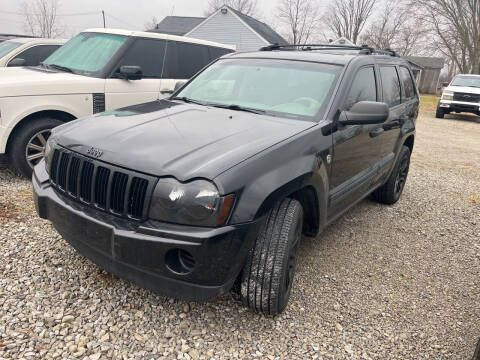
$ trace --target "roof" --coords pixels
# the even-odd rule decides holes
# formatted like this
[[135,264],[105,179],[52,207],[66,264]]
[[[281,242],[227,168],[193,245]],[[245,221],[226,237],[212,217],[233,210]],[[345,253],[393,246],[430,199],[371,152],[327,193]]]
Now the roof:
[[351,61],[352,59],[361,56],[357,53],[346,52],[346,53],[340,52],[335,53],[328,51],[287,51],[259,51],[254,52],[234,53],[226,55],[227,58],[257,58],[287,60],[295,60],[326,63],[337,65],[345,65]]
[[149,31],[154,32],[168,34],[182,36],[189,32],[198,25],[206,19],[202,17],[194,17],[172,16],[167,16],[159,23],[155,29]]
[[408,56],[403,58],[414,64],[422,68],[431,69],[443,69],[443,68],[445,64],[445,60],[444,58],[436,57],[422,57],[412,56]]
[[87,29],[81,32],[91,32],[109,34],[125,36],[139,37],[148,38],[160,39],[198,44],[209,46],[224,48],[235,50],[235,46],[218,43],[215,42],[198,39],[181,36],[172,35],[160,33],[150,32],[136,31],[119,29],[103,28],[94,28],[90,29]]
[[289,43],[285,39],[272,29],[271,27],[264,23],[238,11],[228,6],[225,6],[235,14],[255,31],[269,43],[272,44],[286,45]]
[[35,38],[11,38],[13,39],[8,39],[7,41],[24,44],[55,44],[53,45],[59,44],[63,44],[68,40],[60,39],[55,39]]

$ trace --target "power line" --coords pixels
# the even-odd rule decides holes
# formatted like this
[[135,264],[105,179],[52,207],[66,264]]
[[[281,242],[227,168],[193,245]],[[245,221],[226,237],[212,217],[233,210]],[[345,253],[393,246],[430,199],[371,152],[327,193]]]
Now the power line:
[[123,20],[109,13],[105,12],[105,14],[106,16],[111,18],[117,21],[135,29],[139,27],[136,25],[134,25]]
[[[56,14],[56,16],[61,17],[80,16],[93,15],[97,15],[102,12],[100,11],[95,11],[97,12],[92,12],[74,13],[60,14]],[[23,16],[27,15],[31,15],[36,16],[40,14],[32,13],[23,13],[6,11],[0,10],[0,13],[11,15]]]

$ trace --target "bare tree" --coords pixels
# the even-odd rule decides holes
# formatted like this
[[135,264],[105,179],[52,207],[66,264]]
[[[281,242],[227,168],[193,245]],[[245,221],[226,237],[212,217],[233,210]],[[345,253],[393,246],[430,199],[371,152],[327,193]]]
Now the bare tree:
[[147,31],[152,30],[157,28],[157,26],[159,23],[158,19],[156,17],[152,17],[149,21],[144,24],[144,29]]
[[57,11],[59,7],[59,0],[26,0],[22,3],[22,7],[24,18],[24,22],[25,30],[35,36],[50,38],[54,38],[63,35],[64,31],[59,24]]
[[469,73],[480,74],[480,0],[418,0],[412,1],[411,6],[416,6],[418,10],[417,13],[433,34],[431,43],[438,53],[442,54],[449,59],[452,63],[460,72]]
[[403,56],[409,56],[414,53],[418,55],[424,53],[423,41],[426,33],[424,26],[411,16],[411,9],[403,2],[396,0],[386,0],[383,8],[375,17],[375,21],[371,23],[360,37],[362,44],[367,44],[378,49],[393,49]]
[[314,0],[282,0],[277,8],[279,21],[289,29],[286,32],[286,36],[289,42],[293,44],[305,44],[309,42],[311,38],[316,36],[315,32],[318,28],[318,24],[320,19],[318,3]]
[[206,15],[210,15],[225,5],[229,6],[238,11],[250,16],[253,16],[257,14],[257,4],[256,0],[210,0],[208,6],[208,10],[206,11]]
[[366,24],[372,13],[377,0],[333,0],[329,7],[325,17],[325,21],[330,30],[338,37],[344,37],[356,44]]

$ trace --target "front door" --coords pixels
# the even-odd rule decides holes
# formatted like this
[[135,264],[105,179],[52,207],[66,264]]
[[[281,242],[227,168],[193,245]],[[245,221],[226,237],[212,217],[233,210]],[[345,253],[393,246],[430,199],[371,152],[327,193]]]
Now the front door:
[[[160,96],[160,89],[162,72],[165,53],[166,40],[155,39],[137,38],[122,57],[118,64],[112,77],[106,80],[105,93],[106,110],[116,109],[132,105],[158,100]],[[123,66],[140,66],[143,75],[141,80],[126,80],[119,78],[119,73],[120,67]]]
[[[347,208],[361,198],[368,192],[377,172],[377,166],[381,158],[383,124],[375,125],[352,125],[340,127],[333,135],[334,158],[330,183],[329,209],[329,218],[335,217],[341,210]],[[362,101],[376,101],[379,97],[377,86],[377,79],[374,65],[361,68],[353,79],[348,96],[341,110],[348,110],[356,103]]]

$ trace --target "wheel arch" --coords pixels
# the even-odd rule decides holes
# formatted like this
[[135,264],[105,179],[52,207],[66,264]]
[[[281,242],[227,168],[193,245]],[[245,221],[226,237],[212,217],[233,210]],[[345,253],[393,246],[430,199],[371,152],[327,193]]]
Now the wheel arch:
[[406,146],[409,148],[411,153],[412,153],[414,148],[415,138],[413,134],[411,134],[405,139],[404,144]]
[[37,111],[30,114],[24,117],[19,121],[15,125],[9,133],[6,145],[6,153],[8,154],[11,146],[12,140],[15,134],[25,126],[33,121],[37,119],[46,117],[55,119],[61,121],[65,123],[76,119],[77,117],[68,112],[61,110],[40,110],[42,111]]

